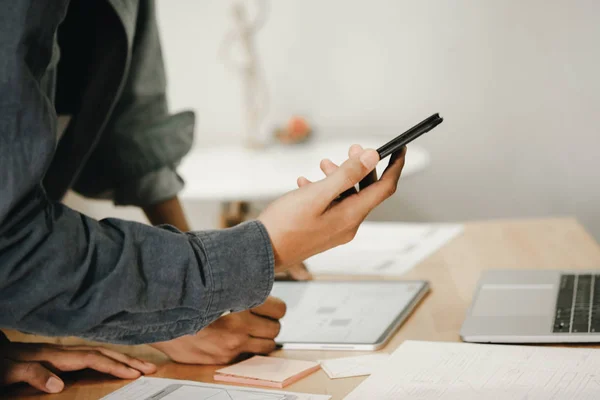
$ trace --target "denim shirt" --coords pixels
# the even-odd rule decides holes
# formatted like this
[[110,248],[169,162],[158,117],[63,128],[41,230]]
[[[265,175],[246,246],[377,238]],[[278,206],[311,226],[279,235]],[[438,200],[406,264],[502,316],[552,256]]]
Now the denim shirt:
[[[172,169],[191,146],[192,114],[170,115],[166,108],[163,71],[152,2],[143,0],[98,0],[95,23],[104,29],[80,49],[82,56],[89,47],[90,69],[80,76],[83,96],[61,94],[60,75],[56,70],[58,28],[68,12],[69,1],[3,0],[0,16],[0,327],[45,335],[76,336],[108,342],[131,344],[161,341],[196,332],[227,311],[247,309],[263,302],[272,288],[274,257],[267,231],[259,221],[252,221],[224,230],[183,233],[169,226],[157,227],[115,219],[95,220],[70,209],[58,201],[70,187],[85,195],[98,196],[111,191],[117,195],[122,188],[167,168]],[[62,107],[74,115],[62,139],[57,143],[57,110]]]

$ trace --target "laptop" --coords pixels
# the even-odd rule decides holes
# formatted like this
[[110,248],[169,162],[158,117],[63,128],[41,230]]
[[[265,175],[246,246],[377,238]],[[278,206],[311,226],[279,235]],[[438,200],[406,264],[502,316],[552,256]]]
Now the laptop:
[[484,272],[477,286],[470,309],[462,326],[460,334],[463,341],[485,343],[573,343],[600,342],[600,270],[591,271],[511,270],[492,270]]
[[285,349],[304,350],[346,350],[371,351],[381,348],[408,317],[428,291],[430,285],[425,281],[317,281],[299,282],[275,282],[271,294],[284,300],[287,305],[287,312],[281,321],[281,331],[275,340],[278,345]]

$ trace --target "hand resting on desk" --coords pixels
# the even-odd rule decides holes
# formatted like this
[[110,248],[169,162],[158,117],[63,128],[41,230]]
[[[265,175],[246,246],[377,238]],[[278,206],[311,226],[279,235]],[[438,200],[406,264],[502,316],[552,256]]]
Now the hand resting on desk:
[[57,374],[64,372],[82,370],[87,368],[125,379],[135,379],[144,374],[152,374],[157,370],[155,365],[117,352],[100,347],[82,346],[64,346],[41,343],[25,343],[4,341],[0,343],[0,387],[18,383],[26,383],[41,391],[48,393],[60,393],[64,387],[64,383]]
[[276,297],[269,297],[265,303],[253,309],[225,315],[194,335],[185,336],[165,342],[156,343],[151,346],[161,351],[170,357],[174,361],[189,364],[229,364],[244,354],[268,354],[276,348],[274,338],[279,334],[280,324],[278,320],[282,318],[286,311],[286,304]]

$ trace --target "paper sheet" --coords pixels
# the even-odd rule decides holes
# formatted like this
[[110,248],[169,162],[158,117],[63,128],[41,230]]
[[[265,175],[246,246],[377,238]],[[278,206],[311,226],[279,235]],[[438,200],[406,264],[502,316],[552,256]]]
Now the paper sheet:
[[482,399],[507,400],[546,400],[551,399],[588,400],[600,398],[600,350],[595,349],[489,345],[458,343],[406,341],[368,378],[347,396],[346,400],[380,399],[443,400],[478,400]]
[[190,399],[199,400],[314,400],[328,400],[331,396],[280,391],[264,389],[258,389],[226,385],[218,385],[191,381],[156,378],[142,377],[114,392],[104,397],[103,400],[186,400]]
[[426,224],[375,222],[365,222],[360,227],[353,241],[307,259],[306,264],[311,272],[316,273],[394,276],[404,274],[463,231],[463,226],[458,224]]
[[389,355],[384,353],[376,353],[367,355],[321,360],[320,361],[322,368],[331,379],[370,375],[376,368],[388,359]]

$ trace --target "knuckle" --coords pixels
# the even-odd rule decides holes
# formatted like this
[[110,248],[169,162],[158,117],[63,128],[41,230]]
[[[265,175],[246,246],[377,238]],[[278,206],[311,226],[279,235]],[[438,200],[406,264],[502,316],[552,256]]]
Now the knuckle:
[[280,307],[279,314],[278,318],[282,318],[286,315],[287,311],[287,305],[285,302],[281,301],[280,302]]
[[38,366],[39,368],[39,364],[36,362],[20,362],[17,367],[20,371],[23,377],[32,377],[36,375],[40,372]]
[[239,350],[243,345],[245,342],[245,338],[241,335],[228,335],[225,339],[224,348],[230,352],[235,352]]
[[346,244],[350,242],[353,238],[355,236],[353,236],[351,231],[346,231],[341,237],[341,242],[342,244]]
[[268,354],[272,352],[276,348],[276,344],[274,340],[269,340],[264,346],[261,350],[261,353],[264,354]]
[[385,193],[387,197],[390,197],[396,192],[397,188],[397,182],[393,181],[392,181],[386,185],[385,189]]
[[274,315],[274,317],[279,319],[281,318],[286,314],[287,310],[287,306],[285,302],[279,298],[270,296],[272,297],[269,297],[269,302],[272,308],[272,312]]
[[352,241],[356,236],[358,229],[356,228],[354,228],[350,230],[348,234],[349,240],[350,241]]
[[276,321],[274,325],[273,332],[273,333],[272,337],[274,338],[278,336],[281,330],[281,323],[278,321]]

